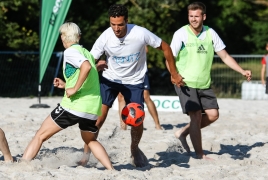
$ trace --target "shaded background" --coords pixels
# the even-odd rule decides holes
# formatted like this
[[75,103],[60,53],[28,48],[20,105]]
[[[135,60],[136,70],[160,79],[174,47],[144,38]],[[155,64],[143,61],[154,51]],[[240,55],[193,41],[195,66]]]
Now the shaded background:
[[[80,42],[83,46],[90,50],[97,37],[109,26],[109,21],[107,13],[109,6],[116,3],[125,4],[129,10],[129,23],[133,23],[144,27],[150,30],[168,43],[170,43],[174,32],[182,26],[188,24],[187,13],[187,5],[195,1],[183,0],[101,0],[96,1],[90,0],[73,0],[65,21],[72,21],[78,24],[82,31],[82,38]],[[204,23],[213,28],[220,36],[226,45],[226,50],[231,54],[265,54],[265,45],[268,40],[268,0],[219,0],[217,1],[200,1],[206,4],[207,8],[207,19]],[[17,51],[39,52],[39,25],[40,3],[38,0],[6,0],[0,2],[0,51]],[[8,57],[0,54],[0,79],[3,83],[0,86],[0,96],[10,97],[33,96],[37,96],[38,72],[38,63],[39,59],[38,54],[32,55],[13,55],[13,57]],[[151,84],[151,94],[170,95],[175,94],[169,75],[165,67],[164,58],[162,52],[149,47],[148,60],[149,76]],[[58,58],[52,57],[42,83],[42,95],[45,96],[49,95]],[[258,80],[261,66],[260,59],[253,63],[257,72],[253,79]],[[54,51],[56,52],[65,50],[59,38]],[[53,95],[62,95],[62,91],[55,90]],[[239,82],[231,82],[235,84],[241,83],[241,79]],[[61,69],[58,76],[61,77]],[[237,72],[236,76],[241,76]]]

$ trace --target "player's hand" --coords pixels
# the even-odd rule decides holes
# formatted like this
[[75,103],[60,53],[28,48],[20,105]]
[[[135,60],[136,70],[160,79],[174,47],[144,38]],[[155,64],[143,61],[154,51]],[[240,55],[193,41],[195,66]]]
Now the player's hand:
[[105,71],[105,67],[107,69],[108,68],[107,64],[105,60],[99,60],[97,64],[96,63],[97,71]]
[[74,95],[77,91],[76,92],[75,88],[69,88],[64,91],[66,91],[66,95],[69,99],[70,97],[70,96]]
[[178,73],[177,73],[171,76],[171,82],[178,87],[186,85],[184,84],[186,83],[182,80],[185,79]]
[[250,70],[244,70],[242,73],[242,75],[246,77],[248,82],[249,80],[250,82],[252,74]]
[[263,80],[261,81],[263,86],[267,85],[266,84],[265,80]]
[[54,79],[53,83],[54,87],[61,88],[65,88],[65,82],[59,78],[54,78]]

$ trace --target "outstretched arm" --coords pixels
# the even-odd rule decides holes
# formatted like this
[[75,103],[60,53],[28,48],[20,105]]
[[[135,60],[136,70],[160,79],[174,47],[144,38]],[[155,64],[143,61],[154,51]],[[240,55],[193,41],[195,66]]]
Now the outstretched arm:
[[72,88],[70,88],[66,89],[66,94],[68,98],[77,92],[80,88],[86,79],[90,71],[91,67],[90,63],[87,60],[83,62],[80,68],[80,71],[78,79],[74,87]]
[[247,78],[247,81],[250,81],[251,79],[251,72],[250,70],[246,70],[242,69],[234,59],[229,55],[225,49],[222,50],[218,52],[216,52],[217,54],[222,60],[225,64],[234,70],[238,72]]
[[174,55],[173,57],[172,51],[169,45],[164,41],[162,41],[160,47],[157,48],[161,50],[162,50],[166,59],[167,63],[167,67],[171,75],[171,79],[172,83],[177,85],[179,87],[184,85],[183,78],[177,71],[175,64]]

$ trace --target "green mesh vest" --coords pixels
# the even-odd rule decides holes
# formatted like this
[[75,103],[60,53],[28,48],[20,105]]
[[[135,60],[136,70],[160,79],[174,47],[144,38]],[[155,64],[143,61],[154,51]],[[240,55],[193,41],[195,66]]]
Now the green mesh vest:
[[[67,108],[75,111],[93,114],[100,116],[101,114],[101,110],[102,100],[100,94],[100,88],[98,72],[95,65],[95,60],[93,56],[91,55],[89,51],[79,45],[75,45],[70,47],[70,48],[74,48],[76,49],[87,58],[92,67],[87,78],[84,82],[80,89],[73,95],[69,98],[67,98],[66,93],[65,93],[61,103],[62,108]],[[74,87],[78,79],[80,71],[80,70],[81,69],[66,65],[63,73],[66,82],[65,89],[69,88]]]
[[211,34],[208,26],[204,26],[206,34],[205,40],[200,40],[192,31],[189,26],[190,25],[186,25],[182,28],[185,28],[187,32],[188,36],[187,43],[181,49],[176,59],[176,66],[178,71],[185,79],[186,85],[193,88],[204,89],[209,88],[211,83],[211,79],[210,74],[212,62],[213,61],[214,51]]

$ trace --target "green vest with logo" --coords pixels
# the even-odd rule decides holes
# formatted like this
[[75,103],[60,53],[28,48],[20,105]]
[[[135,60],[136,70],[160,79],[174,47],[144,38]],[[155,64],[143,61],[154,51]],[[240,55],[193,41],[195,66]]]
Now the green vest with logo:
[[[81,54],[85,56],[91,65],[91,68],[87,78],[86,79],[78,91],[73,95],[69,98],[67,98],[66,93],[65,93],[61,103],[61,105],[63,108],[85,113],[94,114],[100,116],[101,114],[101,110],[102,100],[100,94],[100,89],[99,78],[97,69],[95,65],[95,60],[94,58],[89,51],[79,45],[74,45],[68,48],[74,48],[78,50]],[[74,87],[78,79],[80,73],[80,69],[66,64],[64,72],[63,72],[66,83],[65,88],[66,89]]]
[[176,66],[179,73],[184,77],[184,81],[188,87],[200,89],[206,89],[210,87],[211,81],[210,73],[214,54],[214,50],[213,45],[211,34],[208,26],[204,26],[205,30],[206,36],[204,40],[200,40],[191,30],[189,25],[184,25],[186,26],[182,27],[186,29],[188,35],[187,44],[183,44],[181,49],[176,59]]

